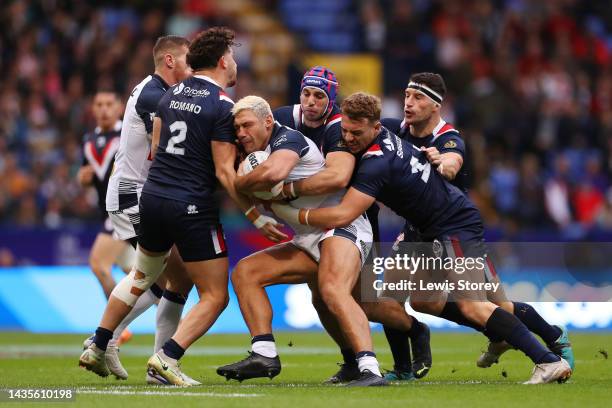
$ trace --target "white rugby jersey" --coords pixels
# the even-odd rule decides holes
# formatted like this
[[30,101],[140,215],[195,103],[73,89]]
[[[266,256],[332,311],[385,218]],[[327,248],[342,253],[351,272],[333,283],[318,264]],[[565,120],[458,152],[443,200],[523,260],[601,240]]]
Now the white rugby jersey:
[[[299,161],[290,172],[285,181],[288,182],[307,178],[321,171],[325,166],[325,160],[321,152],[315,143],[298,131],[291,129],[276,122],[270,142],[265,151],[271,154],[277,150],[286,149],[294,151],[300,156]],[[342,189],[336,192],[322,195],[302,196],[288,203],[295,208],[313,208],[328,207],[337,205],[341,200],[347,189]],[[285,220],[297,234],[320,232],[319,228],[309,226],[305,226],[300,224],[296,225]]]
[[138,205],[138,201],[152,162],[151,151],[151,143],[153,120],[159,102],[169,86],[158,74],[148,76],[134,88],[127,102],[124,115],[119,148],[116,154],[113,172],[110,178],[106,198],[106,210],[110,212],[125,209]]

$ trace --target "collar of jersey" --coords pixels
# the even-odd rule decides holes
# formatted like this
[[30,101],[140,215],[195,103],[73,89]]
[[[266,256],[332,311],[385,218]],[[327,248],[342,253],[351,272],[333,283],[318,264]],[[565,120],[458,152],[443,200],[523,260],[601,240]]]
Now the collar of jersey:
[[220,84],[219,84],[211,78],[205,75],[194,75],[195,78],[201,79],[209,82],[217,86],[222,89],[223,89]]
[[[438,135],[439,131],[446,125],[446,123],[441,117],[440,120],[430,135],[426,136],[427,137],[433,136],[434,140]],[[406,123],[404,118],[400,124],[400,133],[405,130],[406,133],[411,136],[409,129],[409,127]]]
[[165,90],[169,89],[170,86],[169,86],[163,78],[159,75],[155,73],[154,73],[151,75],[159,81],[160,81],[162,85]]

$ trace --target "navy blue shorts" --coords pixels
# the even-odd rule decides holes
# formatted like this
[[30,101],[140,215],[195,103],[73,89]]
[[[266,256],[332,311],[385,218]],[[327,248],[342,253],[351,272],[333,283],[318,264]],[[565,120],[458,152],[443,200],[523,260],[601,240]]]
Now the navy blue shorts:
[[154,252],[161,252],[168,251],[175,243],[184,262],[194,262],[226,257],[228,256],[222,226],[217,220],[217,215],[208,211],[199,211],[197,206],[148,194],[142,194],[140,200],[140,234],[138,238],[139,245],[146,250]]

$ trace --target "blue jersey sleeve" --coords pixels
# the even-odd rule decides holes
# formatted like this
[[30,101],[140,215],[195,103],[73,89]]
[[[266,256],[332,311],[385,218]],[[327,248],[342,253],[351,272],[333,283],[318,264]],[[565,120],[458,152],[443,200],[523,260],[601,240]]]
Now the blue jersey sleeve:
[[220,106],[218,115],[217,120],[215,123],[211,138],[212,140],[225,142],[234,143],[236,139],[235,131],[233,123],[233,116],[231,112],[233,104],[227,101],[220,101]]
[[277,121],[282,125],[287,126],[291,128],[295,128],[296,126],[293,119],[293,106],[284,106],[278,108],[273,111],[273,116],[276,122]]
[[153,118],[157,110],[158,104],[164,94],[163,90],[145,86],[138,98],[135,105],[135,109],[140,118],[143,120],[145,127],[147,133],[152,133],[153,127]]
[[391,132],[397,135],[400,133],[402,120],[393,118],[385,118],[381,119],[381,124]]
[[288,131],[275,139],[271,144],[271,151],[272,153],[278,150],[284,149],[291,150],[297,153],[299,157],[303,157],[309,150],[309,146],[304,136],[298,132],[294,131]]
[[341,130],[341,126],[339,122],[333,124],[326,131],[324,135],[323,141],[322,151],[324,155],[327,155],[328,153],[341,151],[350,153],[350,151],[342,138]]
[[363,193],[375,198],[379,195],[381,191],[389,181],[390,176],[388,162],[384,157],[370,157],[364,159],[362,158],[356,173],[352,181],[351,186]]
[[431,144],[436,147],[441,154],[450,152],[454,152],[460,154],[463,158],[465,155],[465,144],[462,138],[456,132],[451,132],[446,134],[441,135]]

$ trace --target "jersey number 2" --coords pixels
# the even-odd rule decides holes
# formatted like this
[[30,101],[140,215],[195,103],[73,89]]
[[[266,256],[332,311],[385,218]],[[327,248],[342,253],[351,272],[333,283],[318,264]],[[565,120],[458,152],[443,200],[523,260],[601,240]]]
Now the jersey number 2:
[[169,138],[167,146],[165,150],[167,153],[179,155],[185,155],[185,149],[180,147],[175,147],[175,145],[184,141],[185,141],[187,133],[187,124],[183,121],[174,121],[169,127],[171,134],[179,133]]
[[419,162],[419,161],[415,156],[411,156],[410,164],[412,168],[412,174],[419,172],[422,172],[421,179],[423,182],[427,183],[431,170],[431,164],[428,162],[424,164]]

